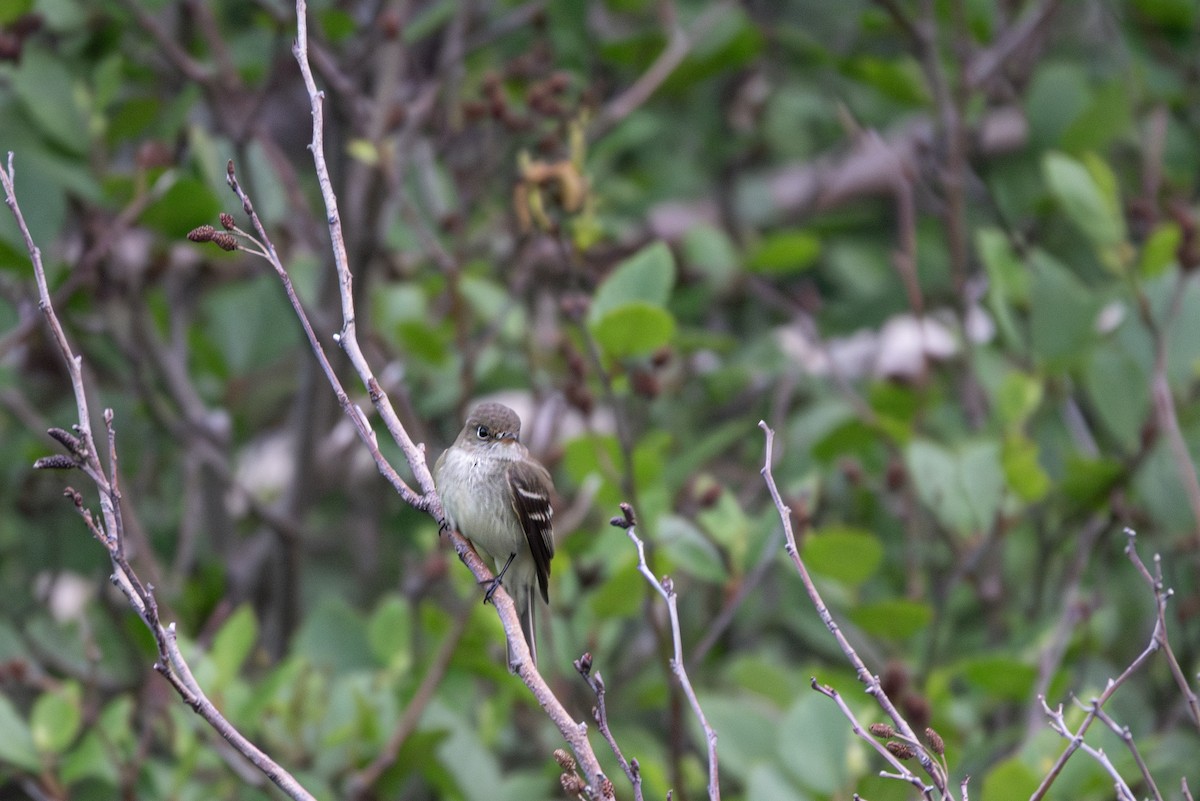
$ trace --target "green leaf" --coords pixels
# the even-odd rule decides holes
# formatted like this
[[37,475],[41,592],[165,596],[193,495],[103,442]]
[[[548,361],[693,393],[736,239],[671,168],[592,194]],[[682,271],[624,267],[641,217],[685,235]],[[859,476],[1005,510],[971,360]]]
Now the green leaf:
[[850,612],[850,619],[868,634],[888,639],[901,640],[915,635],[927,626],[932,619],[933,613],[928,605],[916,601],[904,599],[891,599],[857,607]]
[[999,763],[988,771],[982,782],[982,801],[1011,801],[1011,799],[1031,797],[1040,785],[1040,776],[1024,764],[1015,756]]
[[830,526],[815,530],[806,538],[802,547],[802,557],[808,568],[812,571],[851,585],[860,584],[875,573],[883,559],[883,549],[877,537],[869,531],[843,526]]
[[731,286],[739,271],[740,259],[734,244],[724,231],[712,225],[697,225],[688,230],[681,242],[683,260],[693,270],[700,273],[718,291],[724,291]]
[[1133,116],[1131,112],[1132,95],[1127,82],[1120,78],[1109,82],[1092,95],[1090,103],[1071,123],[1062,134],[1061,143],[1064,148],[1075,153],[1093,150],[1105,150],[1118,138],[1130,132],[1133,126]]
[[593,334],[604,351],[612,357],[619,358],[648,354],[670,342],[675,330],[675,321],[672,315],[660,306],[645,302],[630,302],[606,314],[591,326]]
[[89,731],[81,740],[79,744],[63,755],[59,775],[60,780],[69,785],[88,780],[94,780],[115,789],[121,779],[113,755],[112,744],[96,731]]
[[1094,413],[1107,431],[1132,452],[1138,447],[1144,432],[1143,428],[1153,405],[1150,387],[1153,359],[1151,355],[1128,351],[1120,339],[1093,350],[1089,357],[1083,375],[1083,385],[1093,406]]
[[732,656],[724,676],[738,687],[768,700],[781,708],[788,706],[795,700],[795,687],[806,678],[799,667],[786,657],[776,653],[740,653]]
[[690,521],[675,515],[664,515],[659,519],[658,543],[670,561],[679,569],[688,574],[715,584],[723,584],[729,577],[728,570],[717,547],[697,528]]
[[746,551],[750,534],[751,522],[734,492],[724,491],[718,497],[716,503],[697,514],[697,520],[711,539],[729,552],[732,564],[741,564]]
[[610,313],[630,304],[646,304],[662,306],[667,302],[675,282],[675,262],[670,250],[664,242],[657,241],[624,260],[598,287],[589,310],[589,322],[594,326]]
[[1046,60],[1040,63],[1026,95],[1025,106],[1030,126],[1031,139],[1041,148],[1061,146],[1061,140],[1073,121],[1083,114],[1088,105],[1094,80],[1090,77],[1084,65],[1078,61],[1065,59],[1060,61]]
[[985,529],[991,525],[1003,499],[1004,477],[1000,462],[1000,445],[993,440],[980,440],[964,443],[953,452],[926,440],[914,440],[907,448],[905,454],[908,470],[921,499],[935,514],[942,524],[962,534],[970,534]]
[[30,730],[34,745],[40,753],[58,754],[65,750],[75,739],[80,729],[82,720],[81,691],[75,682],[67,682],[54,690],[42,693],[36,700],[33,706],[30,718]]
[[380,160],[380,151],[377,145],[367,139],[361,138],[353,138],[346,144],[346,153],[352,159],[366,166],[376,167]]
[[[751,768],[745,784],[745,798],[761,801],[804,801],[807,797],[798,793],[795,785],[781,772],[781,768],[769,762],[756,762]],[[814,742],[806,738],[805,742]],[[806,754],[808,749],[802,749]]]
[[1048,368],[1060,370],[1076,366],[1086,357],[1089,347],[1096,338],[1095,321],[1099,306],[1099,298],[1062,265],[1041,251],[1035,251],[1032,258],[1034,278],[1031,290],[1030,331],[1030,344],[1037,359]]
[[1005,656],[979,656],[965,661],[962,666],[962,674],[967,681],[985,692],[988,696],[1013,701],[1022,701],[1028,698],[1036,677],[1035,667]]
[[27,13],[32,10],[34,4],[34,0],[10,0],[0,6],[0,25],[8,25]]
[[254,613],[249,604],[243,603],[223,624],[213,640],[209,655],[216,668],[216,681],[223,685],[233,680],[252,651],[258,636],[257,623]]
[[210,338],[224,358],[215,357],[220,363],[209,368],[217,372],[238,374],[266,364],[281,356],[295,344],[297,334],[291,314],[274,278],[262,275],[251,279],[229,283],[203,295],[201,305],[207,324],[202,332],[196,332],[195,336]]
[[706,25],[698,39],[693,42],[688,54],[664,83],[661,91],[665,93],[681,92],[696,83],[715,75],[727,75],[752,61],[762,49],[763,37],[757,26],[742,8],[731,5],[714,9],[717,16],[710,25]]
[[814,234],[801,230],[787,230],[767,236],[749,258],[749,267],[758,272],[781,275],[800,272],[812,266],[821,254],[821,242]]
[[1004,439],[1002,459],[1005,477],[1008,485],[1018,497],[1028,502],[1040,501],[1049,491],[1051,482],[1049,477],[1038,461],[1039,448],[1037,443],[1019,432],[1012,432]]
[[294,639],[293,650],[295,655],[302,656],[315,666],[330,669],[337,673],[372,667],[374,662],[362,617],[346,600],[331,594],[323,594],[315,607],[304,620]]
[[1151,233],[1143,245],[1137,264],[1138,273],[1145,279],[1152,279],[1162,274],[1176,262],[1176,255],[1182,236],[1179,226],[1172,222],[1165,222],[1158,225]]
[[1043,175],[1051,192],[1065,213],[1096,246],[1105,247],[1117,245],[1125,240],[1124,220],[1120,213],[1119,199],[1115,195],[1115,180],[1106,166],[1100,171],[1098,159],[1086,165],[1062,153],[1050,152],[1043,157]]
[[1162,26],[1168,33],[1176,35],[1186,35],[1194,32],[1198,9],[1194,0],[1137,0],[1132,4],[1138,15],[1144,15],[1158,25]]
[[773,754],[779,746],[778,731],[778,712],[769,704],[755,697],[743,694],[739,695],[713,695],[700,697],[701,705],[710,724],[718,734],[721,749],[722,769],[728,767],[731,774],[744,780],[752,766],[763,759],[765,755]]
[[851,454],[865,456],[880,446],[880,437],[878,432],[864,421],[856,418],[852,418],[832,427],[824,436],[812,442],[811,451],[813,458],[826,463],[834,461],[838,457]]
[[0,694],[0,764],[8,764],[32,773],[38,772],[41,766],[30,730],[6,694]]
[[451,351],[448,340],[441,330],[428,321],[407,320],[395,324],[393,330],[397,341],[411,356],[433,365],[444,365],[449,358]]
[[21,55],[20,67],[11,77],[12,90],[43,135],[67,152],[78,156],[85,154],[89,135],[86,110],[78,103],[74,77],[68,72],[64,59],[38,46],[26,46]]
[[[153,227],[173,239],[183,239],[189,231],[201,225],[212,224],[220,210],[220,204],[204,182],[188,177],[184,177],[175,181],[163,195],[147,207],[140,219],[143,224]],[[219,255],[214,245],[209,245],[204,248],[210,257]]]
[[929,96],[919,64],[911,57],[895,58],[881,58],[870,56],[857,56],[848,63],[846,71],[852,77],[873,87],[884,96],[911,106],[923,106],[929,102]]
[[[463,297],[475,312],[477,317],[489,325],[500,324],[502,333],[511,339],[517,339],[525,330],[525,318],[523,305],[514,302],[507,289],[495,281],[475,275],[467,275],[462,278],[459,287]],[[428,327],[428,317],[423,313],[422,320]]]
[[1122,475],[1122,467],[1116,460],[1101,458],[1092,459],[1077,455],[1070,455],[1067,461],[1066,470],[1062,484],[1064,492],[1077,504],[1089,509],[1104,503],[1110,490]]
[[397,595],[389,595],[379,605],[369,619],[367,625],[367,636],[372,652],[381,664],[393,668],[405,668],[411,661],[412,655],[409,649],[412,625],[410,611],[405,601]]
[[1006,234],[998,229],[992,228],[981,228],[976,232],[975,239],[976,249],[988,275],[990,293],[1000,295],[1007,303],[1023,304],[1028,301],[1030,290],[1030,279],[1029,272],[1024,263],[1013,248]]
[[[588,603],[593,613],[600,619],[629,617],[638,614],[648,588],[644,585],[645,579],[637,569],[636,555],[631,552],[628,557],[620,560],[614,571],[597,591],[590,593]],[[628,543],[622,543],[623,547]]]
[[998,391],[996,401],[997,411],[1003,424],[1010,427],[1022,427],[1040,404],[1044,393],[1043,383],[1036,377],[1013,369],[1005,374]]
[[[847,757],[850,733],[837,706],[822,695],[812,693],[801,696],[788,710],[780,724],[776,749],[777,755],[791,776],[803,786],[825,797],[832,797],[843,785],[848,774]],[[794,746],[799,742],[804,742],[806,747],[798,749]],[[823,732],[822,736],[812,737],[813,732]]]

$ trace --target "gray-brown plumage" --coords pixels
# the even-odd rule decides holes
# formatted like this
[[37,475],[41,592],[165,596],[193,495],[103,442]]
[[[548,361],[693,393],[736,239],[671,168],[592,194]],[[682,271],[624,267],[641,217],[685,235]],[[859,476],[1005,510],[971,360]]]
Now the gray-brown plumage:
[[[549,472],[533,458],[519,441],[520,419],[513,410],[499,403],[484,403],[474,408],[453,445],[440,456],[434,468],[434,477],[448,525],[458,530],[496,564],[497,578],[484,597],[487,601],[502,580],[515,603],[529,650],[536,666],[534,586],[548,603],[548,582],[554,549],[551,500],[554,486]],[[510,669],[515,665],[510,647],[508,658]]]

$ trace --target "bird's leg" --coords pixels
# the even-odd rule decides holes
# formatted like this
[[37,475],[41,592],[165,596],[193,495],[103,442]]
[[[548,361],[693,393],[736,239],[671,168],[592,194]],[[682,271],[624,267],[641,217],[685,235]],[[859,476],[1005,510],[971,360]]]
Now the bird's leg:
[[485,604],[491,601],[494,594],[497,589],[501,585],[503,577],[516,557],[516,553],[511,553],[504,565],[492,581],[488,583],[488,588],[485,592],[484,601]]

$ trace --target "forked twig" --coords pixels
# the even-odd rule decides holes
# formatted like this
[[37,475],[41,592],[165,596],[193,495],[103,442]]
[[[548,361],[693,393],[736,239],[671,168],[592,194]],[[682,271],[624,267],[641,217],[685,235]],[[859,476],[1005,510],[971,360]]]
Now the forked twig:
[[[918,737],[885,692],[878,677],[870,672],[835,620],[824,602],[801,557],[791,520],[791,510],[783,501],[772,472],[774,432],[763,420],[759,424],[765,435],[765,449],[764,466],[760,471],[766,483],[783,525],[786,542],[785,549],[798,573],[808,595],[822,622],[834,637],[868,694],[872,696],[895,725],[898,735],[905,741],[919,744]],[[924,770],[932,779],[934,787],[929,789],[915,774],[903,768],[899,778],[920,788],[927,798],[933,798],[932,791],[935,787],[943,798],[952,799],[944,769],[922,748],[917,748],[915,755]],[[820,687],[814,682],[813,687],[820,691]],[[852,717],[851,723],[857,725]]]
[[1173,593],[1163,585],[1160,558],[1155,556],[1156,571],[1153,575],[1142,561],[1135,548],[1136,532],[1126,527],[1127,543],[1124,551],[1154,593],[1157,613],[1155,626],[1148,643],[1143,650],[1117,678],[1109,680],[1101,693],[1083,707],[1088,711],[1074,732],[1067,727],[1063,718],[1061,705],[1052,710],[1042,695],[1038,699],[1050,720],[1050,727],[1070,742],[1029,800],[1038,801],[1045,797],[1051,785],[1061,773],[1068,759],[1078,750],[1082,750],[1094,758],[1114,777],[1119,797],[1133,799],[1132,794],[1103,752],[1088,745],[1083,739],[1091,725],[1098,719],[1111,728],[1130,748],[1148,786],[1152,788],[1156,798],[1160,797],[1156,786],[1138,752],[1127,729],[1119,725],[1103,712],[1102,708],[1117,690],[1157,652],[1163,651],[1194,719],[1197,714],[1197,700],[1186,679],[1167,638],[1165,613],[1167,601]]
[[15,217],[32,261],[39,294],[39,304],[59,352],[64,358],[73,388],[79,420],[73,435],[61,429],[51,429],[51,436],[67,449],[70,460],[97,486],[101,512],[100,521],[86,508],[81,493],[69,487],[65,490],[91,533],[107,549],[113,569],[112,580],[153,635],[158,655],[154,668],[167,680],[183,700],[241,754],[286,794],[297,801],[312,801],[312,797],[292,775],[253,744],[217,710],[196,681],[178,645],[174,623],[163,626],[152,587],[143,583],[128,562],[124,552],[124,528],[121,512],[114,416],[111,409],[104,410],[109,466],[107,474],[100,461],[91,428],[89,406],[82,375],[82,357],[75,353],[55,312],[49,291],[40,250],[33,240],[16,198],[14,156],[9,152],[6,170],[0,169],[6,202]]
[[642,782],[639,763],[636,759],[627,759],[618,744],[611,730],[608,722],[606,702],[606,687],[599,671],[593,669],[591,653],[585,653],[574,663],[574,667],[592,690],[596,698],[596,705],[592,710],[598,729],[608,744],[630,782],[633,789],[635,801],[643,801]]

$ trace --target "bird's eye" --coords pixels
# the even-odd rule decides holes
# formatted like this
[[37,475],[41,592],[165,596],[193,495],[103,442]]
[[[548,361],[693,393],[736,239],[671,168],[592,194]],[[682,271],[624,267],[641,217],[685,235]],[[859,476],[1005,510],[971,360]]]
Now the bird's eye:
[[485,425],[479,425],[477,428],[477,435],[480,440],[486,439],[490,436],[490,432],[489,428]]

